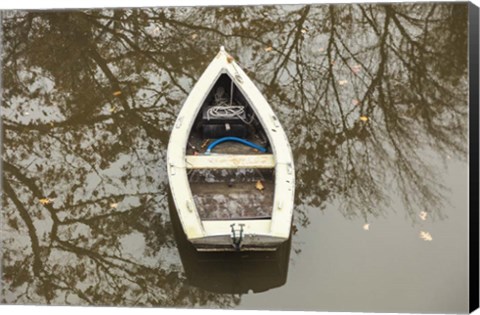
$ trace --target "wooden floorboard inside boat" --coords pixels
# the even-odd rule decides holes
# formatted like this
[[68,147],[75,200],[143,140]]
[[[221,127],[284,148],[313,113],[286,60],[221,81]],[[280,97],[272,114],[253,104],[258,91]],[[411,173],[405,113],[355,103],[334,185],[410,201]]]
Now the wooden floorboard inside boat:
[[266,181],[261,184],[265,187],[262,191],[258,190],[255,182],[245,182],[229,184],[225,183],[191,183],[191,188],[195,203],[201,219],[206,220],[249,218],[270,218],[272,213],[274,190],[274,184],[270,181]]

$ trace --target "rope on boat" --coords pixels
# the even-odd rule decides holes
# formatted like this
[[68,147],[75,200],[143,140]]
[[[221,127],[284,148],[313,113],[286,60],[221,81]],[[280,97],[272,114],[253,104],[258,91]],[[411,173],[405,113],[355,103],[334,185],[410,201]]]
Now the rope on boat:
[[207,119],[210,119],[210,117],[221,117],[230,118],[237,117],[242,120],[245,124],[249,124],[253,121],[253,117],[248,121],[241,116],[245,113],[245,108],[244,106],[236,105],[228,106],[230,105],[217,105],[210,107],[207,111]]
[[224,91],[222,87],[218,89],[214,96],[215,105],[211,107],[207,110],[207,119],[221,117],[226,118],[230,118],[237,117],[243,122],[249,126],[253,121],[254,117],[252,114],[249,121],[242,116],[245,112],[245,106],[239,105],[233,103],[233,96],[234,84],[232,79],[231,83],[230,102],[224,96]]
[[238,142],[256,149],[263,153],[267,153],[267,149],[261,146],[241,138],[235,137],[225,137],[218,139],[213,142],[208,146],[206,151],[205,154],[210,154],[212,149],[219,144],[225,142],[229,141],[233,141]]

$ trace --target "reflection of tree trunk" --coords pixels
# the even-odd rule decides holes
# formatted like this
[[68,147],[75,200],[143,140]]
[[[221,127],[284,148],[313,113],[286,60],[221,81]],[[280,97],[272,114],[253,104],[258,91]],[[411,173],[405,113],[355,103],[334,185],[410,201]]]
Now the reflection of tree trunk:
[[[30,178],[25,175],[15,166],[7,161],[3,161],[3,167],[5,171],[13,175],[29,189],[37,200],[45,198],[45,196],[40,189],[35,185],[35,180]],[[51,233],[52,237],[55,237],[57,232],[57,224],[59,223],[59,219],[56,213],[51,204],[46,204],[44,206],[50,214],[53,222],[52,229]]]
[[36,229],[30,216],[28,212],[19,199],[14,190],[11,186],[8,180],[4,176],[3,181],[3,188],[6,195],[11,199],[19,213],[27,228],[29,236],[31,241],[31,245],[33,256],[33,271],[35,276],[39,277],[42,269],[42,262],[40,256],[40,251],[39,240],[36,233]]

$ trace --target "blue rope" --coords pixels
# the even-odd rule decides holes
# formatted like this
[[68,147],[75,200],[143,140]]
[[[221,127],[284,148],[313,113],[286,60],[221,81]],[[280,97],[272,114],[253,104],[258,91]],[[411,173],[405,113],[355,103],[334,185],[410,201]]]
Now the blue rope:
[[229,141],[233,141],[238,142],[256,149],[263,153],[266,153],[267,149],[263,147],[249,141],[236,137],[225,137],[218,139],[213,142],[208,146],[206,151],[205,154],[210,154],[212,149],[219,144],[225,142]]

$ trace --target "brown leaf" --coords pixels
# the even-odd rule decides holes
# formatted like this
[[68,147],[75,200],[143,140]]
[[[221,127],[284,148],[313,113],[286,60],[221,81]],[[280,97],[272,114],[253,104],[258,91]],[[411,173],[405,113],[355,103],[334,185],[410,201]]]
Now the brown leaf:
[[199,36],[195,33],[191,35],[191,38],[194,40]]
[[227,62],[230,63],[231,63],[235,60],[234,59],[232,56],[228,56],[227,58]]
[[122,92],[118,90],[118,91],[113,92],[114,97],[115,96],[118,96],[122,94]]
[[357,99],[352,99],[352,105],[354,105],[355,106],[360,104],[360,101]]
[[262,191],[264,190],[264,186],[260,180],[257,181],[255,186],[257,190]]
[[117,208],[118,204],[119,203],[112,203],[111,202],[110,207],[114,209]]
[[201,148],[203,149],[209,144],[210,140],[211,139],[207,139],[202,143]]
[[273,50],[274,49],[270,46],[268,47],[266,47],[265,50],[267,52],[269,52]]
[[367,116],[363,115],[361,117],[360,115],[360,120],[364,122],[368,121],[369,119]]

